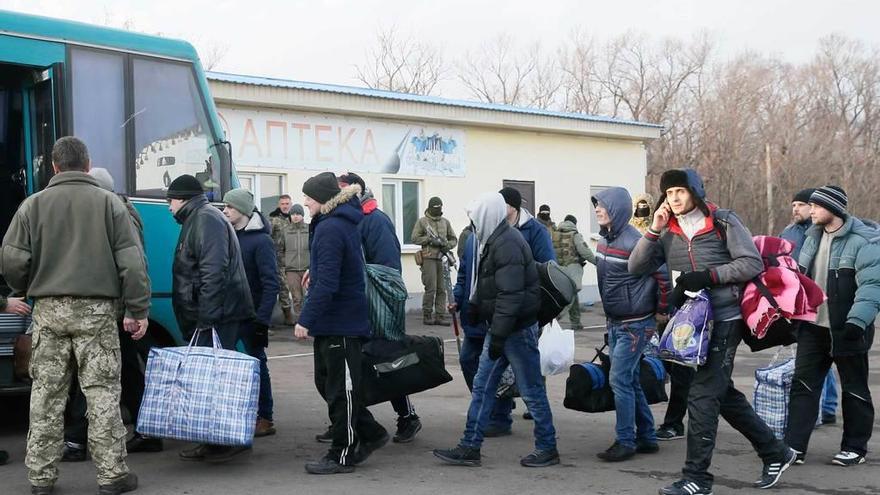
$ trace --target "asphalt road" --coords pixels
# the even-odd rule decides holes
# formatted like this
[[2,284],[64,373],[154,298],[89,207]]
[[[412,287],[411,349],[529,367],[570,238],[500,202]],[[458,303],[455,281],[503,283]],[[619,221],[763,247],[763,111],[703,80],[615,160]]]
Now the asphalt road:
[[[305,474],[303,464],[322,455],[325,447],[313,440],[327,425],[326,408],[314,388],[311,343],[294,341],[292,332],[276,329],[269,351],[274,392],[277,435],[256,440],[252,454],[223,465],[180,462],[176,453],[186,444],[168,441],[162,454],[132,454],[127,461],[141,479],[140,494],[289,494],[293,493],[360,494],[545,494],[650,494],[678,478],[685,453],[685,441],[662,442],[659,454],[639,456],[625,463],[607,464],[594,457],[614,441],[614,413],[586,414],[562,408],[566,375],[553,376],[547,380],[562,462],[559,466],[541,469],[520,468],[518,459],[532,450],[532,423],[521,418],[523,403],[518,401],[513,436],[486,440],[482,450],[483,468],[463,468],[444,465],[432,456],[431,449],[455,446],[463,430],[469,395],[460,373],[454,341],[446,344],[446,362],[455,381],[412,398],[424,428],[412,445],[387,444],[352,474],[323,477]],[[774,493],[835,495],[880,494],[880,460],[870,453],[866,465],[847,469],[827,464],[838,449],[841,426],[821,427],[814,433],[807,464],[790,468]],[[715,493],[759,493],[749,486],[760,475],[761,463],[745,439],[722,421],[712,470],[716,477]],[[13,462],[0,468],[0,494],[29,493],[23,458],[28,427],[19,403],[2,397],[3,420],[0,424],[0,447],[10,451]],[[91,463],[61,464],[61,476],[56,488],[56,494],[95,493],[94,469]],[[751,353],[741,346],[735,373],[736,385],[750,397],[754,384],[754,368],[768,364],[773,352]],[[576,333],[577,360],[590,360],[604,333],[599,327]],[[408,332],[452,338],[451,328],[422,327],[417,319],[411,319]],[[395,416],[389,404],[371,408],[377,418],[393,433]],[[870,375],[875,405],[880,397],[880,374],[876,366]],[[593,310],[584,314],[584,325],[602,326],[603,318]],[[654,406],[655,417],[662,418],[666,405]],[[880,433],[880,422],[875,422],[874,433]],[[876,435],[870,446],[876,447],[880,435]],[[878,350],[870,358],[878,363]]]

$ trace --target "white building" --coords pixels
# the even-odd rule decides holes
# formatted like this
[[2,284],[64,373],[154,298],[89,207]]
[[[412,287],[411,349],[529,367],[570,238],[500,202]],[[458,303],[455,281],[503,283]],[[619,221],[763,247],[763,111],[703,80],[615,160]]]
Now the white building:
[[[424,213],[429,197],[438,196],[444,201],[444,213],[458,233],[468,224],[464,208],[478,193],[512,185],[522,191],[528,209],[534,213],[537,205],[550,204],[554,222],[569,214],[576,216],[582,234],[598,232],[589,198],[595,191],[612,186],[624,186],[634,194],[644,190],[646,171],[646,143],[660,136],[661,126],[589,116],[359,88],[209,72],[211,90],[233,151],[233,159],[243,186],[251,188],[266,213],[275,208],[279,193],[289,193],[297,203],[302,201],[301,184],[318,171],[355,172],[362,176],[377,198],[382,209],[394,220],[403,249],[404,276],[411,293],[422,292],[419,270],[412,257],[417,248],[409,242],[412,225]],[[596,271],[586,268],[584,300],[595,300]]]

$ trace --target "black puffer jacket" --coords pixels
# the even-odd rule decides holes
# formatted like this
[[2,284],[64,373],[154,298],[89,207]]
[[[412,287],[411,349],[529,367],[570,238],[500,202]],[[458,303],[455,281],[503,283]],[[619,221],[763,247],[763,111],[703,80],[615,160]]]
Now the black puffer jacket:
[[537,314],[540,303],[540,289],[537,270],[530,248],[521,234],[504,221],[493,233],[487,241],[480,258],[478,280],[474,303],[479,311],[479,322],[488,322],[490,326],[489,332],[494,335],[505,337],[537,322]]
[[175,215],[175,219],[182,225],[173,263],[172,303],[180,330],[186,338],[190,338],[196,328],[209,328],[229,322],[253,320],[255,316],[253,304],[241,256],[240,247],[233,228],[218,209],[209,204],[205,196],[201,195],[189,200]]

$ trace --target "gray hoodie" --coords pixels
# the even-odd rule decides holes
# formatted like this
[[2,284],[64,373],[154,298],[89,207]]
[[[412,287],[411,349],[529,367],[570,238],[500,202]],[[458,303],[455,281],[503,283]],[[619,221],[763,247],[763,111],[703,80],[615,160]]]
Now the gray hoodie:
[[[474,268],[470,287],[477,287],[477,282],[481,253],[486,242],[502,222],[506,221],[507,210],[505,201],[502,195],[496,192],[487,192],[480,195],[469,204],[466,211],[469,218],[474,226],[474,233],[476,241],[474,245]],[[476,291],[472,291],[471,298],[475,295]]]

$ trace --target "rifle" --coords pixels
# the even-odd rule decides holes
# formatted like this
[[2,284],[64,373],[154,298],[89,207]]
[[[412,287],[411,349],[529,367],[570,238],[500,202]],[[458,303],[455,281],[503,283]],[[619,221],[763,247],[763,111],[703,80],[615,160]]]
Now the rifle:
[[[450,268],[457,266],[457,262],[453,253],[447,247],[439,248],[441,253],[441,257],[443,264],[443,276],[447,294],[447,306],[455,303],[451,281]],[[458,317],[455,311],[450,310],[454,335],[456,339],[457,349],[460,355],[461,349],[461,332]],[[426,231],[432,239],[442,240],[445,245],[445,239],[442,239],[430,226],[426,226]]]

